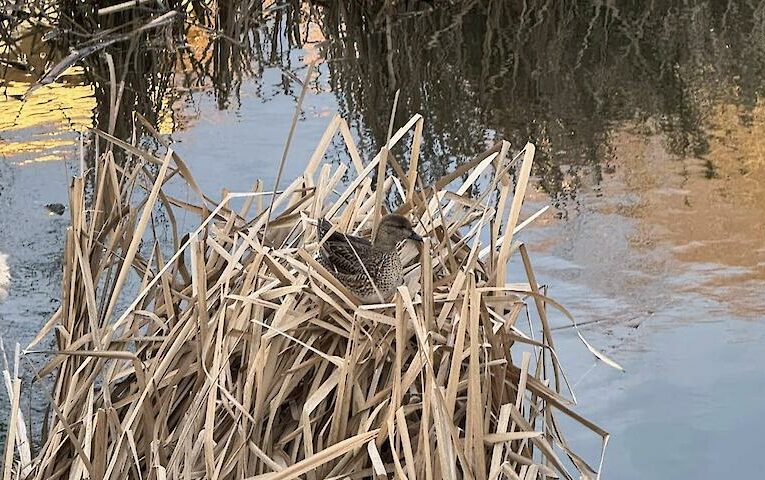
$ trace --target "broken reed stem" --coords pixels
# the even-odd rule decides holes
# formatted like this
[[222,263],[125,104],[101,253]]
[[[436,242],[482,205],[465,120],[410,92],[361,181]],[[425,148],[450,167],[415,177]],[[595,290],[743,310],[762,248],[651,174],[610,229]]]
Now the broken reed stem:
[[309,65],[294,112],[288,135],[279,165],[271,199],[266,215],[266,221],[265,232],[268,232],[268,228],[273,207],[279,186],[290,148],[299,117],[302,110],[302,105],[308,88],[309,82],[316,66],[316,59],[309,64]]
[[129,272],[133,267],[133,262],[149,220],[154,206],[164,181],[165,177],[173,151],[168,150],[143,210],[141,217],[129,245],[117,277],[111,298],[104,314],[104,321],[108,321],[113,311],[120,296],[119,295]]
[[[525,247],[519,248],[527,283],[507,283],[503,269],[519,249],[512,237],[539,217],[540,212],[518,222],[534,149],[527,144],[514,199],[509,193],[509,165],[501,165],[509,146],[493,149],[425,189],[416,173],[422,118],[418,114],[393,134],[394,104],[386,147],[365,166],[340,117],[333,119],[302,176],[278,192],[295,122],[286,143],[274,192],[230,193],[209,213],[206,196],[198,191],[200,206],[173,198],[169,185],[176,183],[198,189],[185,163],[170,149],[162,160],[98,131],[112,146],[162,165],[151,187],[137,182],[140,165],[121,169],[108,154],[97,159],[99,179],[93,204],[104,206],[100,215],[83,215],[82,182],[72,184],[72,223],[65,250],[64,301],[26,351],[54,331],[57,348],[40,374],[57,373],[51,401],[54,413],[36,456],[20,465],[11,441],[6,449],[6,476],[23,470],[26,478],[172,479],[315,479],[389,475],[411,479],[513,479],[572,478],[569,468],[593,479],[598,474],[574,453],[553,422],[563,414],[606,441],[609,434],[570,409],[571,401],[561,393],[547,308],[568,312],[538,288]],[[315,219],[325,217],[350,233],[374,223],[395,181],[386,182],[387,151],[415,129],[409,172],[397,167],[405,211],[426,238],[421,251],[408,244],[399,252],[407,275],[394,297],[376,305],[357,305],[354,295],[316,261]],[[199,214],[200,223],[172,255],[165,255],[148,223],[158,199],[163,208]],[[346,141],[357,175],[341,186],[346,165],[319,164],[336,133]],[[538,313],[528,332],[515,322],[531,302]],[[135,208],[128,193],[133,183],[145,190],[146,199]],[[267,210],[260,202],[253,218],[247,218],[252,200],[271,196]],[[113,321],[118,306],[131,300],[126,292],[137,291],[127,309]],[[467,180],[453,192],[445,189],[462,174]],[[229,204],[236,198],[249,199],[238,213]],[[586,347],[606,363],[614,362],[585,342]],[[379,173],[376,191],[367,178],[375,169]],[[484,246],[482,233],[500,237]],[[14,382],[12,413],[19,410]],[[537,327],[545,332],[539,341],[531,335]],[[506,195],[488,195],[501,184]],[[511,205],[489,205],[490,197]],[[17,434],[11,421],[8,438]],[[556,451],[569,457],[565,465]]]
[[376,238],[378,228],[382,210],[382,204],[384,200],[385,192],[384,184],[386,177],[387,167],[389,159],[391,143],[391,138],[395,121],[395,117],[400,91],[398,89],[395,94],[393,105],[389,121],[389,125],[385,144],[382,148],[380,154],[380,160],[377,171],[377,181],[374,210],[372,215],[373,220],[372,239]]

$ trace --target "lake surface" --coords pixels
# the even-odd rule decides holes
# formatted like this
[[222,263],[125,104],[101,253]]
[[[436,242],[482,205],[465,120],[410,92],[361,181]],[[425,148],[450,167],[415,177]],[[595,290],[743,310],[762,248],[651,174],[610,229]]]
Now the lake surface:
[[[578,318],[585,336],[626,368],[625,374],[595,362],[563,318],[555,318],[558,348],[579,399],[578,411],[612,432],[604,466],[604,479],[677,479],[750,478],[765,466],[760,432],[765,428],[765,168],[765,2],[697,2],[656,2],[647,7],[630,2],[545,4],[485,1],[460,3],[431,11],[424,2],[387,16],[353,6],[273,9],[264,25],[251,30],[248,45],[236,45],[191,23],[182,33],[186,44],[175,53],[153,50],[138,56],[125,75],[125,110],[138,109],[169,137],[206,192],[247,191],[258,178],[272,186],[307,64],[317,60],[319,76],[311,82],[286,166],[284,184],[299,173],[335,112],[347,119],[365,157],[371,158],[385,139],[394,92],[400,88],[397,126],[419,111],[425,118],[422,174],[426,183],[503,137],[519,148],[530,139],[538,148],[528,212],[550,203],[555,208],[523,233],[540,281]],[[67,217],[52,212],[51,204],[66,204],[68,177],[80,169],[80,131],[109,123],[108,75],[102,55],[82,61],[54,84],[41,88],[23,102],[18,99],[56,54],[35,32],[19,48],[32,72],[5,69],[0,111],[0,299],[0,330],[6,345],[26,344],[57,306],[61,277],[60,257]],[[597,463],[599,444],[571,427],[567,436],[593,463]],[[130,129],[129,114],[114,125],[115,136]],[[339,143],[329,153],[336,161],[348,161]],[[126,53],[116,47],[109,51],[119,66]],[[86,135],[82,149],[90,153],[95,146]]]

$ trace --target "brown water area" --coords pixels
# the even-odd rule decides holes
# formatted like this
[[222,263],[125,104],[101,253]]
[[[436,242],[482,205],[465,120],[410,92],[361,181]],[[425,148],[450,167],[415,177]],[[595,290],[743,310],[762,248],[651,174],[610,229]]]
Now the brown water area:
[[[610,371],[590,357],[564,319],[555,317],[560,353],[575,385],[580,411],[612,433],[603,478],[626,479],[754,478],[765,465],[760,432],[765,428],[765,371],[765,201],[765,2],[707,1],[545,1],[507,2],[502,0],[375,2],[163,2],[186,12],[167,24],[104,47],[68,67],[56,80],[24,97],[25,92],[72,49],[88,45],[86,33],[142,23],[166,12],[156,2],[112,16],[96,16],[94,5],[62,0],[31,11],[31,17],[3,13],[0,66],[0,328],[5,344],[27,343],[57,306],[61,279],[59,260],[68,216],[55,213],[56,204],[65,204],[68,180],[101,146],[88,131],[95,126],[129,142],[134,110],[144,116],[172,143],[209,193],[248,190],[258,177],[272,186],[307,64],[316,60],[319,76],[310,85],[284,177],[296,176],[336,111],[349,121],[364,158],[371,158],[385,141],[393,96],[400,89],[396,125],[418,112],[425,118],[421,168],[424,182],[442,175],[498,139],[508,139],[517,151],[529,140],[538,146],[528,213],[548,203],[555,207],[522,235],[538,265],[537,277],[582,323],[582,333],[628,369],[624,374]],[[595,438],[572,438],[594,464],[599,448]],[[330,155],[338,162],[350,161],[338,143]]]

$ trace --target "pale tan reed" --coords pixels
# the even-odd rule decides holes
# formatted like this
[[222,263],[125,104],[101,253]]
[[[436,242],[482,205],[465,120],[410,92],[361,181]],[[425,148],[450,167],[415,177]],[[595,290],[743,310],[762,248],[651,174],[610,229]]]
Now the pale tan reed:
[[[512,159],[508,143],[498,144],[426,189],[417,176],[423,118],[417,115],[391,135],[384,151],[365,165],[342,117],[334,117],[302,174],[273,197],[273,215],[268,219],[270,191],[228,195],[218,204],[202,193],[183,160],[169,148],[162,159],[99,131],[111,146],[91,170],[92,198],[86,201],[86,181],[75,177],[70,188],[71,223],[66,236],[61,306],[22,354],[29,355],[46,336],[54,335],[57,349],[39,375],[56,374],[51,399],[53,413],[40,449],[30,457],[26,429],[19,429],[19,374],[5,374],[13,402],[4,478],[64,479],[345,479],[368,478],[431,479],[511,479],[574,478],[569,468],[588,479],[598,473],[568,447],[555,420],[565,414],[607,441],[608,433],[572,411],[562,369],[555,354],[547,307],[569,313],[541,292],[526,247],[515,239],[543,210],[521,220],[521,209],[536,149],[529,143]],[[314,259],[318,246],[314,219],[324,215],[345,232],[370,234],[384,198],[398,195],[399,212],[410,216],[425,241],[420,251],[408,244],[401,252],[407,278],[390,305],[358,305],[353,295]],[[353,168],[321,163],[330,142],[339,132],[348,147]],[[406,172],[388,151],[414,131]],[[163,210],[174,239],[171,252],[157,241],[157,212]],[[199,217],[199,227],[181,240],[175,221],[183,211]],[[396,179],[372,184],[371,172],[385,173],[380,164],[395,163]],[[506,282],[511,260],[528,279],[524,284]],[[196,202],[172,196],[173,182],[187,185]],[[534,339],[518,322],[528,314],[543,337]],[[125,167],[117,165],[112,154],[120,148],[136,160]],[[245,205],[236,212],[232,200],[245,197]],[[600,360],[619,366],[586,343]],[[516,185],[508,173],[520,166]],[[139,117],[148,134],[157,133]]]

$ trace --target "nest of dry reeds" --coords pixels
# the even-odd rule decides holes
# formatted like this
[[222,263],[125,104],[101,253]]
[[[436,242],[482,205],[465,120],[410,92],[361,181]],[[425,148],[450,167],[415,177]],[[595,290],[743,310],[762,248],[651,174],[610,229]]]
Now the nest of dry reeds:
[[[607,433],[571,411],[545,310],[550,306],[565,311],[540,290],[526,248],[513,237],[542,212],[519,221],[535,150],[530,143],[513,158],[505,141],[425,189],[417,179],[421,117],[417,115],[394,134],[382,152],[368,163],[360,159],[343,119],[335,117],[302,174],[281,191],[228,194],[218,205],[202,193],[182,160],[170,148],[162,158],[98,131],[111,145],[84,178],[75,178],[71,186],[71,225],[66,234],[62,305],[25,352],[29,353],[52,331],[58,348],[38,376],[55,374],[50,413],[39,450],[32,454],[18,403],[20,380],[5,372],[13,403],[5,462],[6,478],[67,479],[347,479],[388,477],[406,479],[573,478],[570,469],[589,479],[598,473],[568,447],[556,424],[556,415],[566,414],[607,441]],[[314,259],[319,245],[314,219],[327,217],[343,232],[368,234],[392,197],[426,240],[420,249],[408,244],[401,252],[406,278],[390,304],[359,305],[353,295]],[[322,164],[324,153],[337,131],[342,132],[352,159],[351,165]],[[387,152],[414,130],[406,172]],[[183,210],[201,219],[197,229],[180,239],[175,221]],[[528,282],[507,284],[507,267],[512,258],[523,268]],[[162,247],[157,230],[159,212],[172,232],[172,251]],[[193,203],[173,196],[172,184],[183,183],[197,200]],[[543,333],[535,339],[517,323],[528,316]],[[114,159],[118,150],[126,160],[121,166]]]

